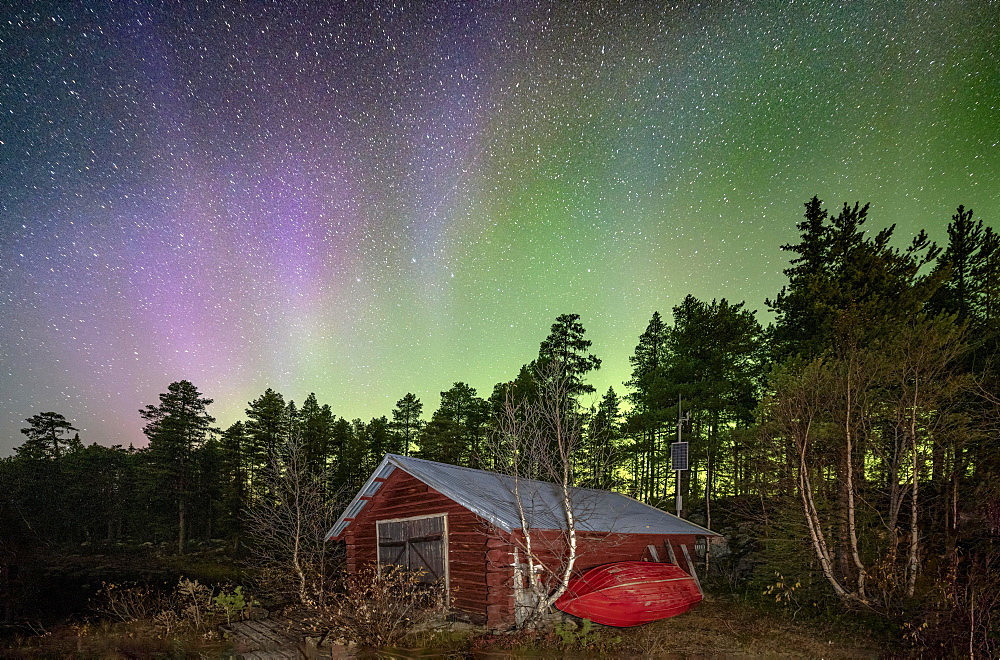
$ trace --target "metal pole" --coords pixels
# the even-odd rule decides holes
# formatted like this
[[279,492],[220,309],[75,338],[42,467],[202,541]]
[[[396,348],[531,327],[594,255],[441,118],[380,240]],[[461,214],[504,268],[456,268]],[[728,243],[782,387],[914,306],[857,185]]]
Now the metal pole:
[[[676,508],[676,515],[681,518],[682,508],[683,510],[681,488],[681,470],[675,470],[676,478],[675,504]],[[681,395],[679,392],[678,397],[677,435],[677,442],[681,442],[682,436],[682,421],[681,410],[682,402]]]
[[676,477],[676,492],[675,496],[676,506],[676,516],[681,517],[682,510],[683,508],[682,504],[681,485],[681,470],[675,471]]

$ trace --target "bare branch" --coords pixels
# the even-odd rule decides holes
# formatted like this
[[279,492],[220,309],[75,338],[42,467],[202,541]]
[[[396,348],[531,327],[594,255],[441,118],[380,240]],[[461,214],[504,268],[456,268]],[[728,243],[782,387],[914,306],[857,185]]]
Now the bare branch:
[[294,598],[305,606],[323,606],[336,564],[332,549],[323,538],[335,520],[341,493],[328,494],[323,476],[309,469],[306,453],[300,441],[293,437],[275,453],[263,476],[270,497],[258,499],[245,513],[244,523],[250,554],[247,562],[256,572],[261,587],[275,596]]

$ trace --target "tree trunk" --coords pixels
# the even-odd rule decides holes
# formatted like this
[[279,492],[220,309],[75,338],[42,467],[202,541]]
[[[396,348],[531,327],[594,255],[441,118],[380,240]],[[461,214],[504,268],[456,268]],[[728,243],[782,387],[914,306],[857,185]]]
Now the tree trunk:
[[835,572],[834,562],[830,555],[822,529],[821,522],[812,495],[812,489],[808,473],[806,457],[808,449],[808,427],[804,436],[799,442],[799,488],[811,541],[818,561],[824,575],[838,596],[846,599],[848,595]]
[[183,497],[179,497],[178,502],[178,554],[184,554],[186,542],[185,530],[186,526],[186,509],[184,499]]
[[916,406],[917,402],[917,387],[915,383],[910,418],[910,425],[909,432],[911,443],[912,458],[911,473],[911,530],[908,556],[907,583],[906,593],[910,597],[914,596],[917,575],[919,571],[919,479],[920,465],[917,432]]
[[704,491],[704,498],[706,514],[706,527],[711,528],[711,505],[712,489],[714,472],[713,457],[711,448],[709,448],[706,460],[706,475]]
[[681,493],[682,501],[682,507],[679,515],[683,518],[687,518],[687,502],[688,504],[691,488],[691,476],[692,470],[689,470],[678,471],[680,482],[680,487],[679,492]]

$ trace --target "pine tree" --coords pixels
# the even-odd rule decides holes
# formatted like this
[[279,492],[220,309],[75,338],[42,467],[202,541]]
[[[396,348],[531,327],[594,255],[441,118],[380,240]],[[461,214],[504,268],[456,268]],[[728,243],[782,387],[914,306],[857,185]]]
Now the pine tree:
[[813,357],[828,349],[844,352],[890,330],[896,319],[917,313],[940,284],[941,275],[919,276],[920,268],[937,257],[939,249],[927,240],[926,232],[920,232],[904,252],[890,246],[895,227],[891,225],[870,237],[865,231],[869,205],[844,205],[838,216],[830,216],[815,196],[806,206],[806,220],[798,224],[801,239],[798,244],[781,246],[783,250],[796,253],[785,272],[790,280],[776,298],[766,302],[776,316],[773,338],[775,359],[779,361],[791,356]]
[[980,249],[972,269],[972,273],[979,295],[979,310],[981,321],[991,334],[995,336],[1000,328],[1000,236],[990,227],[985,227]]
[[385,415],[371,420],[366,427],[367,443],[367,459],[365,463],[365,472],[371,472],[375,469],[387,453],[396,453],[395,438],[389,427],[389,423]]
[[421,418],[423,404],[413,393],[407,393],[403,398],[396,402],[396,406],[392,413],[393,420],[390,424],[390,428],[398,437],[398,444],[402,454],[408,456],[411,448],[416,441],[418,435],[425,424]]
[[288,436],[288,422],[287,409],[283,396],[269,387],[261,396],[249,403],[246,412],[248,419],[245,425],[248,441],[244,456],[247,463],[247,470],[251,493],[261,494],[266,487],[260,477],[265,469],[274,461],[277,449]]
[[800,243],[782,245],[781,249],[799,255],[790,259],[790,266],[783,271],[789,280],[789,284],[783,287],[775,299],[766,301],[778,319],[774,329],[773,341],[778,355],[784,356],[802,353],[816,353],[828,338],[822,313],[815,307],[816,299],[826,287],[830,233],[827,221],[829,214],[815,195],[805,206],[805,219],[797,224],[800,235]]
[[[502,420],[512,415],[520,415],[538,400],[539,384],[536,380],[537,359],[522,366],[516,378],[512,381],[496,383],[490,396],[487,401],[488,423],[487,435],[492,441],[501,430],[500,425]],[[480,462],[481,468],[497,471],[505,470],[502,458],[495,450],[484,452]],[[517,423],[523,425],[529,422],[525,419],[519,419]]]
[[75,539],[80,529],[79,521],[70,519],[64,513],[67,508],[75,505],[68,491],[74,484],[69,480],[79,475],[67,473],[67,460],[83,449],[77,433],[71,440],[64,435],[75,430],[60,413],[44,412],[27,419],[29,426],[20,430],[28,439],[16,449],[12,459],[10,481],[4,484],[7,492],[0,492],[0,496],[6,495],[25,518],[25,523],[34,529],[34,533],[53,542]]
[[[701,488],[708,521],[711,516],[711,498],[722,477],[726,477],[730,494],[736,490],[732,480],[736,459],[732,440],[733,430],[752,424],[765,372],[763,331],[753,312],[744,309],[744,303],[731,304],[725,299],[706,303],[690,295],[673,310],[674,325],[669,331],[665,345],[668,353],[664,375],[683,398],[685,408],[692,414],[697,438],[691,445],[691,467],[701,469],[705,479],[695,483]],[[731,467],[727,476],[721,468]]]
[[564,373],[569,385],[569,397],[574,397],[595,391],[594,387],[583,382],[583,377],[591,371],[600,369],[601,359],[589,353],[592,341],[584,339],[585,331],[578,314],[564,314],[559,316],[551,327],[550,335],[540,344],[538,362],[535,372],[546,371],[546,365],[553,362],[560,365],[560,373]]
[[937,272],[947,275],[928,305],[933,311],[955,314],[959,322],[967,324],[972,342],[966,359],[971,370],[981,373],[991,362],[996,349],[999,330],[997,297],[1000,280],[1000,240],[991,227],[984,226],[983,220],[973,220],[973,210],[959,206],[947,228],[949,240],[938,261]]
[[293,400],[289,400],[286,406],[283,423],[284,429],[284,436],[282,439],[282,445],[290,443],[300,444],[301,435],[300,414],[298,408]]
[[666,379],[666,369],[668,353],[666,344],[668,331],[658,312],[654,313],[629,360],[633,368],[631,379],[624,384],[632,390],[625,397],[632,405],[625,427],[626,434],[633,439],[629,450],[633,483],[632,490],[639,499],[649,500],[656,498],[657,475],[666,474],[660,465],[664,459],[663,438],[665,425],[674,417],[671,411],[675,410],[675,396]]
[[237,421],[224,431],[220,436],[221,458],[220,474],[223,481],[222,500],[222,524],[231,532],[238,530],[240,525],[240,516],[248,505],[248,467],[244,458],[250,442],[243,421]]
[[949,242],[939,259],[939,268],[949,270],[948,275],[932,299],[932,305],[939,310],[957,314],[959,320],[963,322],[975,316],[977,297],[974,274],[982,248],[985,234],[982,220],[973,221],[973,211],[960,205],[947,228]]
[[505,409],[509,397],[515,407],[534,401],[538,395],[538,384],[535,378],[535,371],[537,367],[537,361],[533,361],[522,366],[516,378],[512,381],[496,383],[488,400],[490,412],[492,421],[498,419]]
[[206,540],[216,538],[220,529],[232,529],[227,525],[230,521],[225,503],[225,496],[227,487],[225,470],[226,464],[223,447],[219,438],[214,433],[209,435],[193,455],[194,473],[194,485],[192,489],[191,526],[191,537],[195,535],[194,530],[200,530],[201,537]]
[[590,419],[590,423],[582,439],[577,470],[578,475],[577,485],[605,490],[610,490],[618,486],[617,472],[622,458],[620,445],[621,431],[621,422],[620,401],[613,388],[609,388]]
[[[63,415],[53,412],[44,412],[32,416],[26,420],[29,426],[19,431],[29,439],[15,450],[20,454],[29,455],[39,458],[59,459],[63,453],[61,445],[73,444],[73,440],[64,439],[63,434],[79,431],[69,423]],[[76,447],[81,444],[77,435],[75,441]]]
[[418,457],[458,465],[477,467],[482,459],[482,451],[481,444],[485,436],[485,426],[489,413],[489,403],[475,395],[477,390],[462,382],[456,382],[450,389],[441,393],[441,404],[420,436]]
[[350,421],[343,418],[338,418],[333,422],[331,437],[331,455],[333,459],[333,469],[329,471],[330,479],[327,491],[332,493],[341,491],[350,493],[355,492],[362,486],[368,475],[363,473],[363,468],[367,451],[363,436],[359,438],[356,431],[364,427],[363,423],[359,420]]
[[178,552],[183,553],[185,549],[188,501],[191,495],[192,455],[204,440],[215,419],[206,412],[213,399],[204,398],[190,381],[183,380],[169,384],[167,393],[160,394],[158,406],[150,405],[140,411],[140,415],[147,422],[143,430],[150,442],[149,449],[151,466],[155,481],[166,491],[170,492],[177,509],[177,530]]
[[111,541],[121,535],[124,519],[124,512],[130,503],[127,498],[130,494],[125,487],[127,464],[127,456],[120,446],[106,447],[94,443],[67,453],[61,459],[62,486],[49,491],[48,495],[57,513],[72,509],[76,513],[72,516],[63,516],[62,529],[59,533],[63,540],[75,540],[80,542]]
[[633,355],[629,357],[629,361],[633,368],[631,379],[624,384],[635,391],[628,398],[635,407],[649,408],[653,402],[649,399],[653,389],[651,381],[662,377],[667,355],[665,343],[667,338],[667,329],[658,312],[654,312],[634,351]]
[[310,393],[303,404],[299,414],[300,433],[302,444],[302,458],[310,471],[317,474],[322,473],[328,466],[331,456],[332,429],[335,418],[328,404],[320,406],[314,393]]

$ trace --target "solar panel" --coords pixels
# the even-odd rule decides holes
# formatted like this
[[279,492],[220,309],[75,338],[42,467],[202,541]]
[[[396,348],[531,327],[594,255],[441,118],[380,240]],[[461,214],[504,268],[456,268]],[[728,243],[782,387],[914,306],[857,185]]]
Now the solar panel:
[[689,470],[688,449],[688,442],[676,442],[671,444],[671,459],[672,471]]

